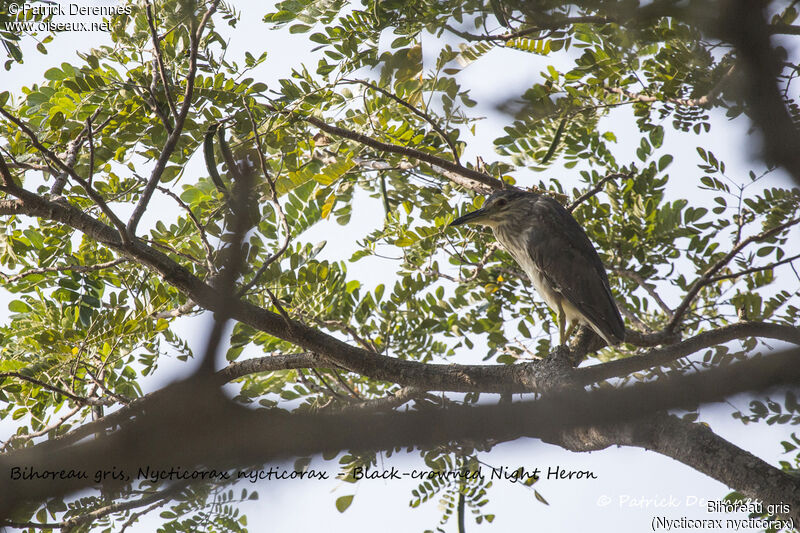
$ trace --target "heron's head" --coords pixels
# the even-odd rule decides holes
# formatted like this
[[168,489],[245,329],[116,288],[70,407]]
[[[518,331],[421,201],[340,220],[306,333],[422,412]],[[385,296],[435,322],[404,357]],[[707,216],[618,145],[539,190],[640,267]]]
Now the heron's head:
[[517,189],[504,189],[495,192],[488,197],[481,208],[463,215],[452,222],[449,226],[456,226],[464,224],[477,224],[494,227],[524,215],[528,204],[533,195]]

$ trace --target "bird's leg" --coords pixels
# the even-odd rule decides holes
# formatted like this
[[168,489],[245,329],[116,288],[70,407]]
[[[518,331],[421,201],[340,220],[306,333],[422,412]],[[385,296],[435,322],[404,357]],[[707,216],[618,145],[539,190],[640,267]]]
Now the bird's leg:
[[557,313],[558,317],[559,329],[560,341],[560,345],[565,345],[565,338],[566,318],[565,314],[562,309],[561,305],[559,304]]
[[568,340],[572,335],[576,328],[577,324],[577,323],[573,322],[572,321],[566,331],[564,343],[565,343],[567,338]]

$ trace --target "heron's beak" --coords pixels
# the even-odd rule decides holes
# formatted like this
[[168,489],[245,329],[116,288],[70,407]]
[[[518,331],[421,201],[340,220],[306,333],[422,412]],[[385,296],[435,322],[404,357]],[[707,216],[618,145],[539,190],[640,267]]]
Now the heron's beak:
[[463,225],[461,224],[480,222],[478,221],[486,215],[486,211],[482,208],[477,210],[470,212],[458,218],[449,224],[449,227]]

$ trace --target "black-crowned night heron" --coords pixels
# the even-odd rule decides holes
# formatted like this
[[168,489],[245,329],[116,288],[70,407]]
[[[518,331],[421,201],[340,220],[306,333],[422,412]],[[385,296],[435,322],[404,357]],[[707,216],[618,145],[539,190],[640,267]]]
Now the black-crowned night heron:
[[624,340],[625,331],[623,322],[610,289],[605,268],[584,230],[566,209],[555,200],[547,196],[514,189],[505,189],[493,193],[478,210],[468,213],[452,222],[451,226],[472,223],[491,227],[496,238],[528,275],[538,293],[558,316],[560,341],[563,345],[570,334],[566,330],[566,322],[570,324],[569,332],[575,325],[582,324],[589,326],[610,345],[618,344]]

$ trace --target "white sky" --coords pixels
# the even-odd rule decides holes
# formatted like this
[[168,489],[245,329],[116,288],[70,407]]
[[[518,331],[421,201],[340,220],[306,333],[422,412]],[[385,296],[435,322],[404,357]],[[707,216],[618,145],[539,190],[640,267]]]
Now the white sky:
[[[536,501],[531,490],[508,482],[496,482],[484,511],[497,514],[494,524],[476,526],[468,513],[466,530],[491,532],[588,530],[593,531],[642,531],[650,528],[653,516],[696,519],[731,518],[724,515],[706,513],[702,501],[722,498],[730,491],[725,486],[672,459],[638,449],[617,448],[591,453],[576,454],[526,438],[517,442],[498,446],[489,454],[480,454],[481,461],[494,466],[541,468],[560,466],[569,470],[592,470],[600,479],[589,481],[540,481],[535,487],[551,503],[548,507]],[[374,529],[389,532],[421,531],[437,527],[440,514],[436,498],[417,509],[407,507],[416,481],[363,481],[356,485],[332,481],[272,481],[238,486],[258,490],[260,500],[241,505],[252,531],[301,532],[324,531],[356,531]],[[532,83],[550,60],[505,49],[471,65],[459,78],[481,105],[476,113],[489,117],[481,123],[462,160],[471,161],[479,154],[488,162],[496,159],[491,142],[511,119],[494,111],[492,105],[520,87]],[[730,126],[721,114],[715,114],[711,135],[676,134],[667,118],[664,151],[675,154],[669,188],[676,196],[700,181],[695,146],[708,147],[743,179],[750,167],[750,138],[743,136],[748,125],[740,120]],[[270,85],[302,62],[315,66],[308,53],[315,44],[305,41],[308,34],[290,35],[286,32],[267,32],[261,19],[267,9],[252,3],[238,3],[243,15],[234,33],[220,23],[221,30],[231,36],[227,59],[243,59],[245,46],[258,45],[250,51],[257,57],[263,49],[268,52],[267,62],[250,75]],[[728,405],[715,405],[702,408],[702,417],[718,434],[773,464],[783,458],[779,441],[788,438],[791,428],[761,425],[754,431],[731,419]],[[75,60],[75,51],[91,48],[108,41],[104,34],[74,33],[59,36],[43,57],[28,47],[24,65],[15,65],[9,74],[3,74],[2,88],[17,92],[21,86],[39,82],[47,68]],[[361,194],[348,229],[332,224],[312,229],[302,238],[309,242],[327,239],[329,244],[320,257],[335,260],[350,256],[340,250],[348,250],[384,218],[379,204]],[[617,161],[632,160],[639,136],[625,110],[602,122],[605,128],[614,130],[619,139]],[[177,328],[197,353],[202,353],[209,319],[203,317],[179,320]],[[386,265],[363,260],[348,266],[350,277],[372,285],[387,281]],[[145,393],[186,374],[189,368],[175,359],[164,360],[155,376],[145,380]],[[419,456],[399,454],[380,460],[379,465],[407,471],[425,468]],[[152,531],[159,522],[157,510],[128,531]],[[353,505],[342,515],[333,506],[338,496],[356,493]],[[576,184],[575,171],[565,170],[558,174],[568,192]],[[337,463],[315,458],[311,467],[337,473]],[[480,361],[480,348],[471,354],[460,354],[451,362],[470,363]],[[8,293],[0,290],[0,316],[7,321]],[[738,396],[730,401],[745,413],[749,398]],[[774,175],[765,186],[789,186],[788,180]],[[532,184],[557,172],[558,166],[543,176],[529,174]],[[12,429],[7,421],[0,424],[0,435],[8,435]],[[447,532],[457,531],[455,518],[443,526]],[[498,88],[498,71],[503,75],[503,93]],[[668,303],[676,303],[677,295],[665,294]],[[241,357],[262,355],[251,349]],[[201,161],[190,162],[203,172]],[[526,173],[517,174],[522,185]]]

